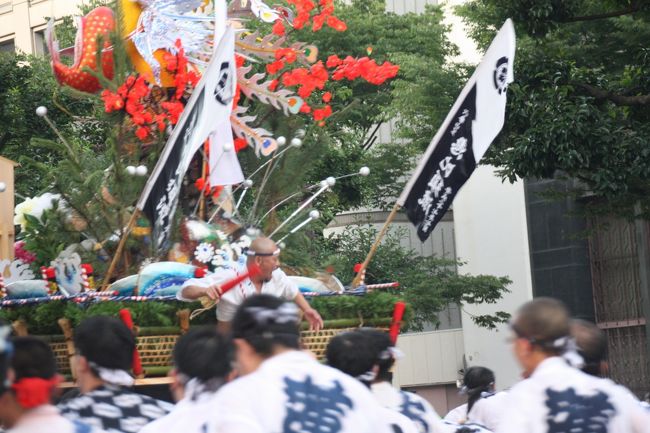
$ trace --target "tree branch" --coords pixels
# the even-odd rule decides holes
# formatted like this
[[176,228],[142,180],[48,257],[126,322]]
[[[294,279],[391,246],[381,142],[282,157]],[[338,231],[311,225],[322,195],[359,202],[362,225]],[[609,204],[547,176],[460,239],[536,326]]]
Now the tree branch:
[[633,96],[626,96],[583,83],[571,83],[585,91],[590,95],[598,99],[602,99],[609,100],[618,105],[626,106],[643,105],[650,104],[650,94]]
[[592,21],[604,19],[626,15],[635,13],[641,11],[643,8],[641,4],[634,2],[628,8],[615,11],[598,14],[583,16],[569,17],[565,19],[561,20],[561,22],[573,22]]

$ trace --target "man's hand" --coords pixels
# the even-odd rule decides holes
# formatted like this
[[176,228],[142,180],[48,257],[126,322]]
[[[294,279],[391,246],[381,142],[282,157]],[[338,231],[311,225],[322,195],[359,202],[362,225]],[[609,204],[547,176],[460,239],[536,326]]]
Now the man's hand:
[[323,328],[324,323],[320,315],[316,310],[312,308],[308,308],[303,311],[304,317],[308,322],[310,326],[310,330],[314,331],[318,331]]
[[200,296],[199,299],[201,303],[204,308],[210,308],[219,302],[220,297],[222,293],[221,287],[218,284],[214,284],[202,289],[204,294]]
[[222,294],[222,291],[220,285],[216,284],[211,284],[213,285],[208,286],[205,290],[204,296],[206,296],[210,299],[215,301],[219,301],[218,300]]

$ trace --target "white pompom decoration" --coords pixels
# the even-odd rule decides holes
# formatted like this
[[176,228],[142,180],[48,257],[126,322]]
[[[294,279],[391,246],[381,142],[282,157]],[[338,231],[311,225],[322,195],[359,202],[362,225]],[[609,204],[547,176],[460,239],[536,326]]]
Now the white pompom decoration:
[[126,172],[130,175],[135,175],[137,170],[136,167],[132,166],[127,166],[126,168]]
[[223,151],[225,152],[229,152],[233,150],[234,148],[234,147],[233,143],[229,142],[227,142],[223,144]]
[[365,166],[364,166],[360,168],[359,173],[360,176],[364,176],[364,177],[369,175],[370,171],[369,167]]
[[251,237],[256,237],[258,236],[260,232],[259,229],[258,229],[254,227],[250,227],[246,229],[246,234]]
[[4,182],[0,182],[0,193],[6,191],[6,183]]
[[45,117],[46,116],[48,112],[47,107],[43,106],[39,106],[38,108],[37,106],[36,112],[37,116],[41,117]]
[[291,146],[298,148],[302,145],[302,141],[301,139],[296,137],[291,140]]
[[320,216],[320,212],[317,210],[313,210],[309,212],[309,217],[312,219],[318,219]]
[[250,179],[246,179],[243,183],[243,184],[245,188],[249,188],[253,186],[253,181]]
[[334,177],[330,176],[325,179],[326,184],[331,187],[335,185],[336,183],[336,179]]
[[286,138],[284,136],[281,136],[277,137],[276,141],[279,146],[282,146],[286,144]]
[[141,177],[147,176],[146,175],[149,169],[144,165],[139,165],[135,170],[135,174]]

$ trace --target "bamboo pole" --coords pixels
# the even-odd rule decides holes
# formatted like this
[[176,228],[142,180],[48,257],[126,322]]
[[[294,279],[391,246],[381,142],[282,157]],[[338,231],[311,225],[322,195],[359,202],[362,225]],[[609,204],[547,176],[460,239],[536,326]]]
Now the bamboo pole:
[[63,333],[66,345],[66,349],[68,354],[69,366],[71,371],[71,375],[74,380],[76,380],[76,370],[75,366],[76,360],[74,356],[76,352],[73,340],[73,334],[72,325],[70,319],[66,318],[61,318],[57,321]]
[[375,241],[371,247],[362,265],[354,279],[352,283],[352,287],[357,287],[361,281],[362,275],[366,269],[375,253],[381,241],[385,235],[387,231],[388,227],[394,218],[401,206],[400,204],[396,203],[393,208],[377,237]]
[[198,214],[200,220],[205,221],[206,208],[205,195],[204,191],[206,186],[208,182],[207,176],[208,178],[208,162],[206,162],[205,152],[203,155],[202,172],[201,176],[204,181],[204,186],[201,191],[199,197],[199,210]]
[[125,230],[122,234],[121,238],[110,265],[104,278],[102,284],[99,291],[103,291],[107,289],[110,283],[110,279],[120,258],[128,237],[140,214],[140,210],[136,207],[129,221]]

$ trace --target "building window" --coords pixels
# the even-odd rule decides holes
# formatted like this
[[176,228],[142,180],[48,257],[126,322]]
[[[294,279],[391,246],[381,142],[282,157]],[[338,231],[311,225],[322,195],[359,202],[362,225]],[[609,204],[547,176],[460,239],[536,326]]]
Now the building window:
[[7,39],[2,41],[0,41],[0,52],[14,52],[15,50],[15,45],[14,40],[12,37],[11,39]]
[[33,30],[33,54],[37,55],[42,56],[46,55],[48,51],[47,48],[45,38],[45,29],[38,30]]

